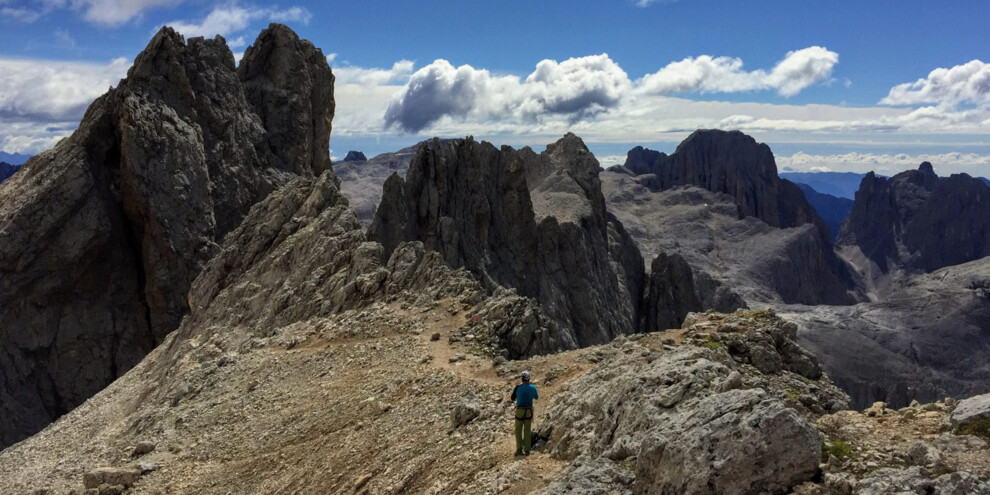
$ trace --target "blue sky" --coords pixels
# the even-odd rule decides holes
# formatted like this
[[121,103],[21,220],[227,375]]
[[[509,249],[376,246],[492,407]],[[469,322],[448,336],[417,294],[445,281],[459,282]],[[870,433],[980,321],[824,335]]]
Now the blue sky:
[[769,1],[755,2],[688,0],[536,1],[461,2],[433,0],[414,2],[291,2],[278,4],[200,0],[0,0],[0,152],[34,154],[73,130],[88,102],[114,84],[159,26],[169,24],[188,36],[223,34],[237,57],[269,21],[283,22],[324,50],[337,77],[337,112],[331,146],[336,156],[357,148],[371,154],[396,149],[426,137],[471,135],[500,144],[542,146],[570,130],[581,136],[606,165],[619,160],[630,146],[641,144],[670,152],[690,130],[700,127],[740,129],[771,145],[782,168],[895,172],[929,159],[941,174],[960,171],[990,176],[990,64],[984,64],[990,44],[990,3],[974,1],[937,2],[905,1]]

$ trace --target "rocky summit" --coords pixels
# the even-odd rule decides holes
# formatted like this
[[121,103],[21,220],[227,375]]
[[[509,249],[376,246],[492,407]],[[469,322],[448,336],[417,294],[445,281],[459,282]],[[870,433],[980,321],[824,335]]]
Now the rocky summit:
[[[862,298],[853,274],[833,251],[828,228],[796,185],[778,177],[775,162],[770,148],[737,131],[700,130],[693,133],[670,155],[639,147],[630,150],[624,166],[611,168],[603,180],[608,206],[619,218],[644,252],[662,251],[683,256],[697,273],[714,282],[702,281],[701,287],[711,287],[708,295],[699,295],[704,306],[730,309],[740,298],[751,303],[851,304]],[[732,289],[717,289],[715,285],[724,284]],[[728,296],[729,290],[746,295]],[[723,291],[716,301],[714,291]]]
[[239,68],[223,38],[186,40],[167,26],[157,33],[118,86],[93,102],[73,136],[28,161],[19,172],[0,186],[0,229],[6,241],[0,247],[0,377],[0,445],[8,445],[34,432],[82,402],[131,368],[176,328],[189,309],[186,295],[205,264],[218,253],[222,237],[238,225],[251,206],[297,176],[312,176],[330,168],[328,141],[334,109],[332,74],[321,51],[284,26],[272,24],[246,51]]
[[[370,238],[381,243],[388,255],[402,242],[417,241],[440,254],[450,267],[468,269],[491,290],[504,286],[538,302],[545,318],[536,334],[513,335],[507,347],[511,358],[607,342],[619,335],[634,333],[648,325],[666,325],[701,307],[683,291],[692,289],[684,284],[669,284],[664,290],[675,294],[659,299],[664,291],[647,289],[648,281],[640,252],[620,222],[607,211],[598,174],[599,164],[578,137],[569,134],[538,155],[527,147],[519,151],[469,139],[443,142],[438,140],[422,145],[411,162],[405,179],[393,174],[385,184],[382,200],[369,231]],[[669,282],[671,274],[657,274],[656,284]],[[645,307],[655,315],[643,319]],[[659,310],[664,318],[654,317]]]
[[990,255],[990,188],[982,181],[963,174],[956,174],[949,177],[937,177],[930,163],[924,162],[915,170],[904,171],[888,179],[869,173],[863,178],[851,212],[838,237],[837,244],[851,252],[848,256],[860,264],[862,269],[879,275],[902,269],[912,272],[930,272],[939,268],[973,261]]

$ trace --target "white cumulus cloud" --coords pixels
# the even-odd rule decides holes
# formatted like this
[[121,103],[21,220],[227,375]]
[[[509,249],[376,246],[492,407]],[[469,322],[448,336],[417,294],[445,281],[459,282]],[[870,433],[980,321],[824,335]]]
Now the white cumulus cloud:
[[386,125],[394,125],[405,130],[415,132],[425,128],[443,117],[494,119],[509,117],[529,121],[546,116],[563,116],[573,119],[601,113],[617,105],[630,90],[632,84],[625,72],[605,54],[568,59],[562,62],[544,60],[538,63],[534,71],[523,80],[516,76],[496,76],[485,70],[466,65],[455,67],[446,60],[437,60],[413,73],[402,92],[391,101],[385,114]]
[[79,119],[92,101],[125,76],[130,63],[127,59],[119,58],[106,64],[10,59],[0,59],[0,119],[32,119],[49,122]]
[[792,96],[815,83],[829,80],[834,67],[838,62],[838,54],[818,45],[790,52],[768,72],[763,70],[745,71],[741,59],[732,57],[703,55],[672,62],[655,73],[649,74],[637,81],[639,91],[646,94],[666,95],[693,92],[709,93],[714,92],[738,92],[771,89],[786,97]]
[[979,60],[973,60],[967,63],[949,68],[938,68],[930,72],[928,76],[911,83],[905,83],[893,87],[879,103],[889,105],[910,105],[933,104],[949,108],[968,103],[980,106],[990,105],[990,65]]
[[974,176],[990,176],[990,154],[952,152],[948,153],[867,153],[855,152],[836,154],[811,154],[803,152],[798,152],[790,156],[777,156],[776,161],[779,167],[788,167],[793,170],[804,171],[866,172],[871,170],[883,175],[891,176],[904,170],[915,169],[923,162],[931,162],[936,173],[943,176],[962,172]]
[[198,36],[211,37],[218,34],[225,37],[248,28],[251,23],[260,20],[267,20],[275,22],[300,22],[307,25],[312,16],[306,8],[294,7],[284,10],[279,10],[271,8],[259,8],[243,7],[231,4],[214,8],[205,18],[198,22],[176,20],[165,24],[187,37],[194,37]]
[[123,24],[142,15],[144,11],[159,7],[175,6],[181,4],[184,0],[72,0],[73,8],[83,8],[85,19],[94,23],[114,26]]
[[[369,86],[384,85],[395,82],[403,82],[413,73],[414,63],[408,60],[401,60],[394,63],[390,69],[374,68],[365,68],[347,65],[333,68],[333,71],[337,85],[350,84],[357,84]],[[327,56],[328,63],[332,63],[337,54],[333,53]]]

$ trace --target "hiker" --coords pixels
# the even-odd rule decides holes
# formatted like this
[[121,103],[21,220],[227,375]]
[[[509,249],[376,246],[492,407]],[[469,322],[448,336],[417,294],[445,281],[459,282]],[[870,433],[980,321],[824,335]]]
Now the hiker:
[[538,399],[538,394],[536,386],[530,383],[531,377],[531,372],[527,370],[522,372],[521,377],[521,383],[516,386],[513,391],[510,398],[516,402],[516,408],[514,413],[515,423],[514,431],[515,435],[516,447],[515,456],[529,455],[531,446],[531,430],[532,420],[534,416],[533,407],[533,401]]

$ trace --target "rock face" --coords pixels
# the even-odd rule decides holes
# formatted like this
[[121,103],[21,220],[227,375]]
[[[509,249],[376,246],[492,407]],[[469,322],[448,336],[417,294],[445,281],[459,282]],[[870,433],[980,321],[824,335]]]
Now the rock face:
[[0,162],[0,183],[12,176],[20,167],[4,162]]
[[[566,472],[556,486],[565,487],[589,478],[622,481],[609,471],[631,460],[634,479],[625,481],[629,492],[638,494],[713,493],[790,493],[790,488],[812,478],[818,469],[822,440],[815,428],[786,403],[797,388],[808,390],[806,402],[818,409],[812,416],[844,407],[845,395],[818,373],[816,378],[795,373],[782,365],[771,371],[741,366],[733,356],[764,353],[768,359],[784,363],[796,345],[788,336],[793,329],[769,313],[738,313],[731,315],[690,315],[686,324],[686,337],[701,345],[672,347],[669,351],[650,351],[648,342],[618,343],[622,352],[574,381],[567,390],[559,393],[547,411],[539,434],[549,436],[548,446],[551,456],[587,467]],[[771,343],[779,338],[781,353]]]
[[787,307],[785,317],[800,324],[799,342],[822,359],[825,369],[839,385],[851,395],[855,407],[866,407],[876,401],[884,401],[895,407],[905,407],[913,398],[926,403],[945,397],[963,397],[990,392],[990,348],[988,344],[987,329],[990,314],[990,257],[968,263],[944,268],[931,273],[911,276],[881,300],[844,307]]
[[828,225],[832,241],[837,237],[843,223],[850,213],[854,202],[850,199],[837,197],[829,194],[820,193],[809,186],[805,184],[797,184],[804,194],[808,201],[823,220]]
[[[736,270],[748,273],[745,278],[757,279],[754,284],[732,279],[730,284],[738,288],[752,286],[769,289],[773,295],[756,294],[746,299],[751,302],[782,301],[786,303],[821,304],[851,304],[858,299],[856,283],[846,265],[833,253],[829,229],[795,185],[778,177],[775,161],[769,147],[737,131],[700,130],[693,133],[670,155],[638,147],[628,152],[626,164],[609,179],[606,189],[610,209],[615,211],[645,251],[651,251],[651,244],[659,242],[664,252],[682,254],[695,271],[706,271],[709,278],[724,283],[730,281],[723,273]],[[698,223],[713,224],[713,212],[722,217],[721,224],[738,221],[749,230],[755,230],[750,217],[771,228],[741,236],[752,243],[755,250],[729,255],[741,259],[739,266],[712,268],[697,258],[712,256],[713,244],[727,238],[722,228]],[[675,209],[647,210],[641,203],[655,199],[643,189],[664,196],[663,203],[682,200],[695,207],[693,214],[687,216]],[[711,231],[713,239],[699,238],[699,229]],[[690,194],[690,188],[699,188],[715,194]],[[731,242],[731,249],[738,250],[739,238]],[[710,246],[687,246],[704,242]],[[741,229],[734,228],[738,238]],[[767,240],[768,235],[779,239]]]
[[825,226],[801,192],[793,183],[779,178],[774,158],[769,147],[738,131],[698,130],[683,141],[672,156],[635,147],[627,157],[626,168],[640,174],[653,174],[653,178],[644,184],[658,192],[679,185],[695,185],[714,192],[721,192],[733,197],[739,209],[739,216],[755,216],[771,226],[781,228],[796,227],[809,222],[825,234]]
[[449,266],[468,268],[493,292],[499,286],[516,289],[520,295],[538,300],[544,314],[560,328],[551,349],[577,348],[603,342],[636,331],[645,280],[643,261],[636,246],[615,217],[607,213],[598,175],[599,165],[580,139],[570,133],[538,155],[528,148],[517,151],[505,146],[500,151],[490,144],[469,139],[442,143],[436,140],[421,147],[412,161],[405,180],[394,174],[385,184],[382,201],[370,230],[370,236],[383,245],[387,256],[403,241],[420,241],[430,250],[438,251]]
[[17,175],[0,185],[0,229],[9,241],[0,246],[0,381],[0,447],[19,440],[77,405],[132,367],[176,326],[188,311],[187,291],[226,233],[236,227],[251,206],[296,175],[311,175],[329,167],[328,141],[333,110],[332,75],[321,52],[283,25],[272,25],[247,49],[239,71],[223,39],[183,38],[167,27],[157,33],[119,85],[92,103],[77,131],[54,148],[31,159]]
[[646,331],[660,331],[679,327],[689,312],[700,311],[704,308],[695,291],[694,278],[691,268],[681,256],[676,254],[669,256],[662,252],[652,262],[646,290],[646,300],[653,302],[643,309],[643,322],[640,326]]
[[334,164],[334,172],[340,180],[342,192],[347,198],[359,221],[366,227],[370,226],[382,198],[383,185],[394,172],[404,178],[410,162],[421,145],[417,144],[391,153],[383,153],[365,161],[342,161]]
[[351,150],[347,154],[343,160],[343,162],[368,161],[364,153],[359,151]]
[[852,211],[837,240],[839,246],[857,249],[884,274],[900,267],[911,272],[929,272],[942,267],[964,263],[990,255],[990,187],[980,181],[965,174],[957,174],[947,178],[936,176],[930,163],[925,162],[916,170],[906,171],[887,179],[870,173],[862,180]]
[[663,253],[677,254],[684,258],[693,270],[695,291],[702,307],[730,312],[748,304],[810,303],[850,304],[857,297],[831,267],[837,259],[812,223],[790,228],[775,228],[754,217],[739,218],[736,202],[726,194],[711,192],[696,186],[678,186],[657,193],[640,183],[643,176],[631,177],[625,174],[606,172],[601,178],[608,207],[621,221],[648,259]]

